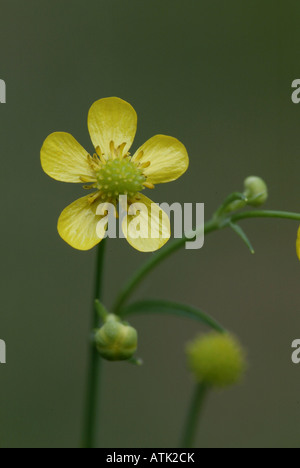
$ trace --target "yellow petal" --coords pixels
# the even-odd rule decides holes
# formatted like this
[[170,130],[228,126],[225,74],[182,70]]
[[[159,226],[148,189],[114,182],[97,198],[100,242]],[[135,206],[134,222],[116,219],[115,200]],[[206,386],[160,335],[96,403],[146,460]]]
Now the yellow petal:
[[114,142],[115,149],[124,143],[126,143],[123,149],[123,154],[126,154],[129,150],[133,142],[137,128],[137,114],[131,105],[124,100],[114,97],[97,100],[91,107],[88,116],[88,126],[91,138],[95,148],[99,147],[104,154],[106,159],[111,152],[110,147],[111,142]]
[[175,180],[185,173],[189,165],[189,160],[186,148],[180,141],[173,137],[162,135],[156,135],[150,139],[142,146],[138,150],[133,157],[134,161],[137,157],[141,164],[149,162],[152,163],[142,171],[148,178],[147,182],[155,184],[170,182]]
[[51,177],[57,180],[65,182],[77,183],[82,182],[79,176],[83,176],[88,179],[93,178],[95,175],[90,166],[87,158],[88,154],[85,150],[76,140],[71,134],[62,132],[57,132],[48,136],[43,145],[41,151],[41,162],[43,170]]
[[298,230],[298,234],[296,243],[296,247],[297,255],[300,261],[300,227]]
[[92,195],[88,195],[76,201],[67,207],[62,213],[58,221],[58,231],[63,240],[76,249],[85,251],[91,249],[101,241],[104,236],[104,232],[101,233],[97,226],[103,217],[96,214],[97,209],[101,201],[96,200],[91,204],[89,200]]
[[130,245],[139,251],[144,252],[152,252],[157,250],[164,246],[169,239],[171,234],[170,221],[168,215],[146,196],[139,194],[139,200],[137,200],[129,207],[128,216],[124,218],[122,225],[123,231],[126,238]]

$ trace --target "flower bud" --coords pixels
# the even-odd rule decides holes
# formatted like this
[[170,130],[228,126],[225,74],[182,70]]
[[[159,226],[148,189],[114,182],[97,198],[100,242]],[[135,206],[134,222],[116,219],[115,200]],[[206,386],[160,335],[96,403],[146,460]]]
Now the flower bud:
[[97,349],[102,357],[110,361],[120,361],[132,358],[137,349],[137,341],[138,343],[137,331],[127,323],[123,323],[117,316],[110,314],[107,319],[104,325],[96,332],[95,339]]
[[246,367],[246,361],[244,351],[239,343],[234,337],[227,333],[223,334],[214,332],[209,334],[199,337],[189,344],[187,348],[187,355],[189,368],[199,382],[203,382],[210,386],[221,388],[235,384],[241,379]]
[[244,193],[248,200],[247,204],[253,206],[258,206],[263,205],[266,201],[268,197],[268,189],[266,184],[262,178],[254,176],[249,176],[244,182],[245,191]]

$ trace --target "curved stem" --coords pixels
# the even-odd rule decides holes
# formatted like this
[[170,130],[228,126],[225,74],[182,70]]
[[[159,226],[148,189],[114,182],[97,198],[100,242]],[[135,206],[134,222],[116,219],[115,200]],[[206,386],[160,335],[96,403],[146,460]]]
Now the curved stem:
[[223,334],[226,330],[215,319],[205,312],[195,307],[183,304],[168,301],[156,300],[149,300],[147,301],[141,301],[130,305],[121,310],[120,314],[122,318],[126,318],[128,315],[148,313],[153,314],[168,314],[177,315],[181,317],[188,317],[186,318],[197,320],[217,331]]
[[[83,431],[83,448],[94,448],[95,446],[98,426],[97,424],[98,420],[99,394],[99,388],[102,363],[101,358],[94,345],[94,342],[90,342],[89,364],[87,384],[85,407],[85,411]],[[105,245],[106,241],[104,239],[98,246],[96,269],[95,286],[92,313],[92,330],[99,327],[99,317],[96,309],[94,303],[95,298],[101,298],[102,292],[102,273],[104,261]]]
[[181,440],[180,448],[192,448],[195,439],[200,413],[203,407],[204,401],[207,395],[209,388],[206,384],[200,382],[197,386],[191,402],[186,421],[183,433],[182,442]]
[[296,213],[279,211],[272,211],[263,210],[259,211],[248,211],[235,214],[231,216],[231,222],[235,222],[249,218],[276,218],[294,220],[300,221],[300,214]]
[[214,215],[214,218],[219,218],[226,210],[230,206],[235,202],[239,202],[241,208],[245,206],[246,206],[247,197],[242,193],[238,192],[234,192],[228,196],[222,204],[218,209]]
[[[118,314],[120,310],[126,301],[139,284],[147,274],[162,262],[174,253],[179,250],[184,246],[186,242],[191,240],[191,237],[183,237],[183,238],[175,240],[171,242],[162,250],[152,256],[132,277],[124,287],[121,291],[118,297],[113,309],[114,313]],[[205,223],[204,229],[204,233],[207,234],[216,230],[219,229],[219,221],[214,219],[213,219]]]

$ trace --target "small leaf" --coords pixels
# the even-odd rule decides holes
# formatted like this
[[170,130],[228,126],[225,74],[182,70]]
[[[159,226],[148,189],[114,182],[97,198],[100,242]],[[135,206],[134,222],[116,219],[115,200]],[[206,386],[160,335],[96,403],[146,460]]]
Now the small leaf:
[[105,322],[107,317],[109,314],[107,310],[101,302],[97,299],[94,302],[95,309],[99,316],[102,321]]
[[210,316],[201,310],[191,306],[182,304],[175,303],[167,301],[157,300],[149,300],[145,301],[137,302],[122,309],[120,315],[123,317],[134,314],[170,314],[192,319],[196,320],[210,327],[219,332],[224,332],[225,330],[221,325]]
[[229,225],[238,236],[242,239],[249,249],[252,254],[256,253],[251,243],[243,229],[238,225],[234,223],[230,222]]
[[216,218],[217,218],[223,215],[224,213],[237,210],[238,209],[242,208],[246,205],[247,201],[247,197],[242,193],[238,192],[234,192],[228,196],[216,212],[214,216]]

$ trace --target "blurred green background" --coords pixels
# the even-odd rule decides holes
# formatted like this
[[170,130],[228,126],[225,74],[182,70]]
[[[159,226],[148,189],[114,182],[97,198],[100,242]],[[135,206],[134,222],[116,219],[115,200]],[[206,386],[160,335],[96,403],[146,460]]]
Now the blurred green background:
[[[101,97],[118,96],[130,102],[137,109],[139,124],[134,149],[154,134],[163,133],[175,136],[187,146],[191,162],[189,172],[177,182],[160,187],[152,194],[155,201],[205,202],[207,218],[228,193],[242,188],[243,178],[253,174],[260,175],[268,182],[270,194],[268,208],[299,211],[300,135],[300,107],[291,103],[291,82],[300,76],[299,1],[179,0],[0,0],[0,77],[7,83],[7,105],[0,105],[1,197],[1,293],[0,338],[6,339],[8,364],[0,366],[0,447],[5,448],[78,447],[83,409],[95,252],[81,253],[70,249],[59,237],[56,230],[57,218],[64,207],[82,194],[81,187],[53,181],[42,172],[39,161],[39,150],[47,135],[54,131],[69,131],[88,149],[92,151],[86,124],[87,113],[91,104]],[[199,251],[183,251],[174,256],[144,283],[135,298],[153,297],[182,301],[204,308],[236,334],[248,350],[250,368],[243,384],[226,392],[213,394],[209,399],[197,437],[198,447],[277,447],[299,447],[300,419],[300,368],[291,363],[291,342],[300,336],[299,292],[300,266],[295,253],[297,223],[272,220],[252,220],[242,223],[257,250],[253,257],[231,231],[216,233],[206,239],[205,247]],[[144,358],[145,366],[139,369],[125,364],[106,364],[99,447],[175,447],[194,383],[185,367],[184,344],[203,328],[194,323],[176,318],[144,316],[132,320],[140,335],[139,355]],[[105,302],[109,307],[122,283],[148,256],[136,252],[123,240],[111,240],[108,245],[105,281]]]

